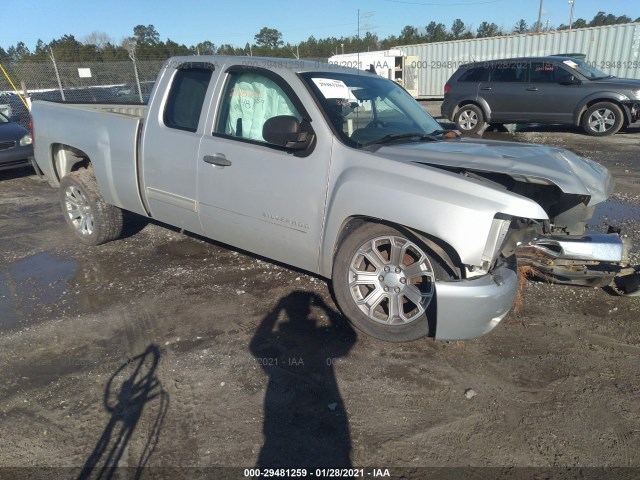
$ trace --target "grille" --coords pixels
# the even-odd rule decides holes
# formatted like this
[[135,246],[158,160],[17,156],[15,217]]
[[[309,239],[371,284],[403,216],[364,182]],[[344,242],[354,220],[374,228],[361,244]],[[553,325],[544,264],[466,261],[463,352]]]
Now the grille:
[[3,142],[0,142],[0,150],[6,150],[17,147],[16,146],[16,141],[7,141]]

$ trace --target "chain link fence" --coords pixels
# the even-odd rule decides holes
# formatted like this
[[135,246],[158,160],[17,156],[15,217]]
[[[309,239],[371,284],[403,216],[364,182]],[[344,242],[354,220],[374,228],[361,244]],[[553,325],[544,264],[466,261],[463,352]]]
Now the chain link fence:
[[[147,101],[157,76],[167,59],[124,61],[63,62],[52,60],[47,62],[25,62],[2,65],[6,75],[0,69],[0,113],[13,118],[28,129],[30,117],[28,108],[14,90],[14,86],[22,94],[25,87],[31,99],[37,99],[61,102],[143,104]],[[327,58],[311,59],[325,64]]]
[[146,103],[157,76],[166,60],[138,60],[134,61],[88,62],[29,62],[2,65],[7,75],[0,71],[0,112],[15,119],[24,126],[29,126],[29,111],[21,99],[14,91],[14,85],[22,94],[24,85],[32,99],[40,99],[54,101],[88,103]]

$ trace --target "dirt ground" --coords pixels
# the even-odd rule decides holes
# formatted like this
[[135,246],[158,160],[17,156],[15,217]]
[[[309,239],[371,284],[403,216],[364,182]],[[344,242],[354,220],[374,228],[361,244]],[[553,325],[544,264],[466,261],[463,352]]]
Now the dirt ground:
[[[493,332],[475,341],[439,342],[427,339],[405,344],[387,344],[353,331],[339,315],[325,280],[153,223],[131,218],[125,238],[99,247],[83,247],[73,239],[61,216],[56,192],[28,171],[0,172],[0,478],[203,478],[250,478],[249,468],[309,468],[305,476],[319,478],[343,476],[407,478],[640,478],[640,298],[615,297],[603,290],[527,282],[522,312],[510,314]],[[604,140],[590,138],[571,128],[530,128],[514,134],[487,132],[485,137],[558,145],[594,159],[610,168],[618,182],[613,198],[598,210],[592,226],[596,230],[615,223],[640,246],[640,127]],[[428,103],[425,108],[438,115],[438,103]],[[355,472],[330,470],[355,467]]]

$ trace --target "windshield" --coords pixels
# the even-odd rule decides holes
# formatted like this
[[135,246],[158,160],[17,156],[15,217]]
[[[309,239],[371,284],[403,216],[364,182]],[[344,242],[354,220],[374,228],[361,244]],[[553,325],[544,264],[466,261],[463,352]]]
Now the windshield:
[[441,132],[441,127],[405,90],[390,80],[365,74],[353,74],[322,72],[301,74],[321,105],[324,115],[333,126],[344,143],[350,146],[358,148],[379,142],[396,141],[410,141],[421,140],[423,136]]
[[572,59],[563,61],[564,64],[577,71],[582,75],[588,79],[593,80],[607,78],[611,76],[595,68],[580,60],[576,59]]

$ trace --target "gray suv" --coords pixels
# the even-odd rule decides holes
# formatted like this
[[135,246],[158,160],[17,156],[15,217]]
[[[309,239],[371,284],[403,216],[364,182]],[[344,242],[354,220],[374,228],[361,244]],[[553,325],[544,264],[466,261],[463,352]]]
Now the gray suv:
[[441,108],[442,115],[454,122],[462,133],[476,133],[487,123],[498,124],[515,123],[564,124],[581,126],[587,134],[595,136],[611,135],[638,119],[640,108],[640,80],[618,78],[604,73],[577,58],[562,56],[549,56],[506,59],[469,63],[459,68],[445,85],[444,101]]

